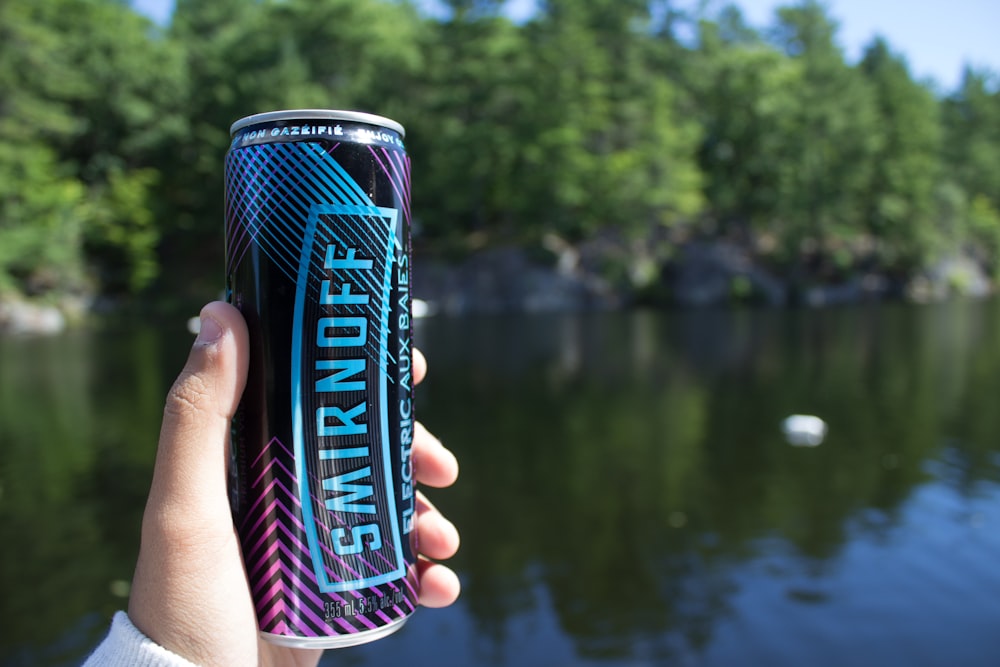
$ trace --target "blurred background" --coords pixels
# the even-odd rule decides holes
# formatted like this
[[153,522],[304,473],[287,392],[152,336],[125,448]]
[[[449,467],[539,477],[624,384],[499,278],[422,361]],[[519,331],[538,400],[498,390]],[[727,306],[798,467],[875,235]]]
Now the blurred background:
[[[977,39],[1000,19],[992,3],[956,2],[929,15],[900,3],[879,35],[856,28],[876,15],[852,2],[744,3],[613,0],[176,0],[6,0],[0,6],[0,478],[0,666],[75,666],[101,638],[112,613],[126,604],[164,395],[192,342],[184,322],[223,288],[222,162],[232,121],[254,112],[295,107],[362,109],[401,121],[413,163],[415,291],[430,307],[415,333],[433,369],[417,400],[421,417],[461,458],[460,484],[432,497],[463,531],[463,547],[455,562],[465,589],[454,608],[418,612],[399,634],[369,646],[329,654],[323,664],[505,665],[994,665],[1000,645],[1000,410],[1000,305],[993,295],[1000,263],[1000,48]],[[796,413],[819,415],[830,429],[818,447],[793,446],[780,424]],[[897,47],[890,33],[917,25],[939,37]],[[954,61],[934,50],[956,36],[968,47]]]

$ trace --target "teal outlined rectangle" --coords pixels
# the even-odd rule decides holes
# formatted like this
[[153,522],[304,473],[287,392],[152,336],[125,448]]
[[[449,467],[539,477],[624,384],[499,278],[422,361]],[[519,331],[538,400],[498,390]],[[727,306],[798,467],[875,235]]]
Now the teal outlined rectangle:
[[[387,398],[387,370],[391,277],[399,211],[392,208],[358,205],[316,204],[310,207],[297,273],[293,321],[291,360],[291,384],[293,448],[300,501],[313,568],[320,590],[329,593],[359,590],[398,580],[406,576],[407,569],[403,553],[394,489]],[[392,571],[374,576],[331,581],[328,575],[322,548],[317,532],[310,487],[310,476],[306,467],[302,387],[304,314],[315,242],[321,216],[336,216],[356,218],[360,230],[373,218],[384,220],[386,224],[385,268],[382,278],[382,303],[378,326],[379,393],[379,411],[381,426],[381,461],[372,461],[373,465],[380,463],[385,481],[385,492],[392,542],[391,554],[394,559]]]

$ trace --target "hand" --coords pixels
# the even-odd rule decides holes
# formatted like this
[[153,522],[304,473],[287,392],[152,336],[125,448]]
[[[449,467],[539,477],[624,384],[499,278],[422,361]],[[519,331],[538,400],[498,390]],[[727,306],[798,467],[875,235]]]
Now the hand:
[[[248,347],[246,326],[238,309],[216,301],[201,310],[202,327],[185,367],[168,394],[150,493],[143,518],[141,544],[128,610],[132,623],[158,644],[201,666],[316,666],[323,651],[284,648],[259,640],[255,614],[231,514],[226,485],[227,446],[230,422],[246,382]],[[418,541],[422,554],[418,569],[421,582],[421,604],[432,607],[447,606],[457,598],[460,586],[453,571],[428,559],[450,558],[459,547],[458,531],[421,495],[418,504]],[[439,488],[454,483],[459,468],[455,457],[422,426],[416,429],[413,449],[418,481]],[[418,353],[413,356],[416,383],[426,374],[426,360]]]

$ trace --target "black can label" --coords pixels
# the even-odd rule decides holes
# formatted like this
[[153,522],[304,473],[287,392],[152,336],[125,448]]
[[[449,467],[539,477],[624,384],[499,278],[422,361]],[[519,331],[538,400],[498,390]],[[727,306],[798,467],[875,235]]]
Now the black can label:
[[235,514],[262,631],[273,635],[316,637],[361,633],[389,625],[412,613],[417,601],[415,562],[415,501],[411,449],[413,428],[409,248],[409,160],[395,131],[345,124],[324,128],[322,140],[314,123],[304,139],[301,122],[248,127],[235,136],[226,160],[228,298],[244,312],[251,335],[250,379],[234,425]]

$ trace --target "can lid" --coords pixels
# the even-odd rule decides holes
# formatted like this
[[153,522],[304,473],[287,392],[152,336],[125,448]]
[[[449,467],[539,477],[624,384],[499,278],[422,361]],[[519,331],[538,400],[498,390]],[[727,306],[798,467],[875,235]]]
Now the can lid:
[[236,121],[230,128],[231,136],[244,127],[261,123],[288,120],[333,120],[363,123],[387,128],[398,132],[401,137],[405,137],[405,130],[400,123],[384,117],[364,112],[344,110],[312,109],[294,109],[290,110],[282,110],[260,113],[248,116]]

